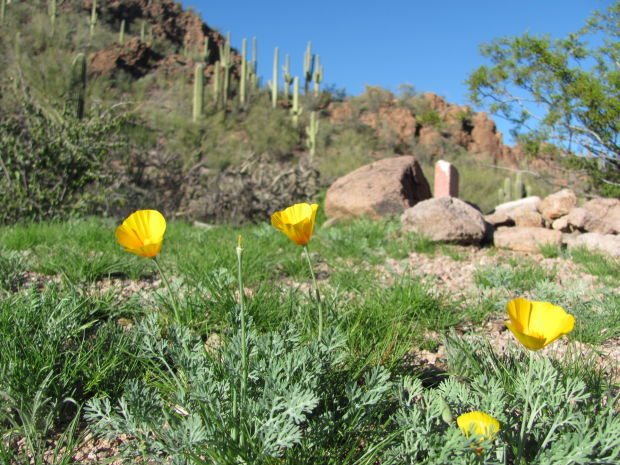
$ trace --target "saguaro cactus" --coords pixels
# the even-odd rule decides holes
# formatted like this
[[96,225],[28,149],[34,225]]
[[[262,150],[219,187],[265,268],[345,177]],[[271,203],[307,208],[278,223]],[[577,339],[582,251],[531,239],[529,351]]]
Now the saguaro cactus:
[[304,93],[307,94],[309,90],[309,83],[311,82],[314,70],[314,56],[311,50],[311,42],[308,42],[307,48],[304,55],[304,76],[305,78]]
[[194,83],[193,106],[193,121],[195,122],[199,120],[203,115],[204,87],[204,73],[205,65],[202,63],[196,65],[195,70]]
[[517,173],[517,174],[513,189],[513,196],[516,200],[517,199],[523,198],[527,196],[527,192],[525,186],[525,185],[522,180],[522,174],[521,172]]
[[230,33],[228,33],[226,41],[223,46],[221,44],[219,47],[220,59],[220,65],[222,69],[223,75],[223,79],[221,92],[222,94],[224,105],[226,105],[228,97],[229,84],[230,68],[232,66],[232,62],[230,48]]
[[299,103],[299,77],[295,77],[293,81],[293,104],[290,110],[292,117],[294,126],[298,128],[299,122],[299,116],[302,114],[303,110]]
[[245,105],[246,99],[246,95],[248,83],[247,81],[248,77],[248,43],[247,39],[243,39],[243,41],[241,44],[241,75],[239,79],[239,102],[242,106]]
[[317,136],[319,131],[319,126],[318,115],[316,111],[312,111],[310,115],[310,120],[309,124],[306,128],[307,139],[306,140],[306,144],[309,150],[311,159],[316,155]]
[[126,20],[124,18],[121,22],[120,27],[118,41],[119,43],[123,43],[124,41],[126,24]]
[[57,12],[57,4],[56,0],[48,0],[48,13],[50,20],[52,30],[51,33],[53,37],[55,27],[55,23]]
[[257,75],[257,42],[256,37],[253,37],[252,42],[252,72]]
[[288,54],[285,57],[285,64],[283,68],[283,78],[285,83],[284,88],[284,96],[286,101],[288,101],[290,97],[290,87],[293,81],[293,78],[290,73],[290,58]]
[[274,53],[273,72],[273,78],[270,85],[271,89],[271,93],[272,107],[276,108],[277,104],[278,90],[278,78],[279,56],[279,48],[275,47]]
[[256,37],[253,37],[252,42],[252,59],[250,68],[249,73],[249,78],[250,84],[254,90],[258,89],[259,85],[259,81],[257,73],[257,42]]
[[93,0],[91,11],[91,14],[89,24],[89,36],[92,38],[94,34],[97,21],[97,10],[96,12],[97,5],[97,1]]
[[246,101],[247,72],[247,40],[244,38],[242,42],[242,50],[241,73],[240,77],[239,100],[241,106],[245,105]]
[[520,171],[516,176],[514,183],[514,185],[510,177],[504,179],[503,187],[499,188],[498,192],[498,196],[500,203],[503,203],[527,197],[529,190],[527,186],[523,182],[522,178],[522,174]]
[[146,36],[146,21],[143,20],[141,23],[140,34],[140,42],[145,42]]
[[0,0],[0,24],[3,24],[4,22],[5,15],[6,9],[6,0]]
[[215,64],[213,76],[213,92],[214,102],[216,106],[219,106],[221,89],[221,81],[220,77],[221,73],[221,64],[218,60]]
[[314,91],[314,95],[318,97],[319,93],[320,84],[323,78],[323,68],[320,64],[320,57],[317,53],[316,58],[316,65],[313,73]]
[[73,110],[75,117],[79,119],[83,118],[85,110],[86,77],[86,57],[84,53],[78,53],[74,59],[71,69],[69,91],[69,103]]
[[210,39],[207,35],[204,39],[203,46],[203,50],[201,56],[201,58],[205,61],[207,61],[209,57],[210,53],[209,43]]

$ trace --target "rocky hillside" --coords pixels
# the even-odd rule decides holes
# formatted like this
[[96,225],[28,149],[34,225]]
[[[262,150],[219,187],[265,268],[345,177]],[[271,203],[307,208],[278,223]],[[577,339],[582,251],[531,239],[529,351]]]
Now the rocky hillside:
[[[93,51],[89,56],[91,76],[113,75],[120,71],[124,71],[137,79],[151,73],[161,73],[165,76],[172,74],[190,74],[196,64],[202,62],[208,65],[205,72],[208,77],[212,76],[214,63],[221,60],[220,52],[226,40],[220,33],[212,29],[194,12],[184,10],[179,3],[169,0],[152,1],[144,0],[103,1],[99,0],[96,5],[98,14],[112,29],[120,29],[123,20],[127,30],[136,32],[141,30],[143,22],[147,31],[145,42],[134,36],[121,43],[113,43],[105,48]],[[93,0],[85,0],[72,4],[68,2],[64,8],[76,8],[86,15],[92,14]],[[166,41],[169,53],[161,53],[154,46],[154,41]],[[242,58],[232,49],[233,67],[235,71]]]
[[[121,70],[137,79],[154,72],[165,75],[178,74],[189,75],[199,61],[208,63],[205,72],[209,82],[212,78],[214,64],[220,60],[221,48],[227,39],[211,28],[194,12],[184,10],[179,3],[169,0],[154,1],[144,0],[102,1],[97,2],[97,10],[102,19],[114,28],[119,28],[123,20],[127,29],[137,31],[145,21],[149,28],[149,41],[143,42],[137,37],[132,37],[122,43],[112,43],[108,47],[90,52],[88,72],[94,76],[113,76]],[[473,155],[494,163],[516,168],[525,157],[520,147],[511,147],[503,143],[503,139],[494,122],[486,113],[473,111],[470,107],[456,105],[431,92],[425,94],[422,115],[402,106],[399,98],[380,89],[368,88],[368,94],[383,93],[383,99],[377,108],[366,108],[356,114],[354,103],[347,101],[335,103],[325,109],[331,123],[340,123],[355,116],[362,123],[375,129],[378,137],[392,135],[402,147],[415,143],[430,148],[444,138]],[[64,8],[78,8],[85,16],[92,12],[93,0],[83,0],[75,2],[64,2]],[[152,46],[155,39],[164,39],[174,46],[172,53],[161,54]],[[236,51],[231,50],[236,73],[242,58]],[[188,50],[196,52],[192,55]]]
[[424,147],[431,148],[442,141],[449,142],[462,149],[479,159],[490,160],[494,163],[516,168],[525,157],[519,146],[511,147],[503,143],[503,136],[497,129],[495,122],[485,112],[474,112],[469,106],[461,106],[447,102],[441,97],[431,92],[426,92],[418,103],[419,111],[402,106],[402,100],[378,88],[369,88],[366,93],[373,94],[383,93],[383,97],[378,107],[372,109],[366,108],[356,111],[354,103],[348,102],[333,106],[330,116],[331,123],[338,123],[353,118],[358,118],[360,122],[373,128],[379,137],[396,137],[398,144],[405,146],[416,143]]
[[[68,127],[67,110],[79,104],[78,120],[88,127],[87,119],[108,113],[121,114],[126,120],[116,136],[125,147],[101,160],[99,182],[107,182],[105,199],[114,199],[114,205],[102,205],[95,210],[117,215],[138,205],[158,204],[163,211],[190,219],[211,220],[257,219],[295,199],[310,199],[340,176],[374,160],[400,155],[414,155],[426,170],[438,159],[452,160],[461,170],[464,199],[488,209],[497,202],[497,187],[510,173],[489,166],[517,169],[532,165],[520,148],[506,146],[491,117],[465,106],[453,105],[432,92],[395,94],[379,88],[367,88],[362,95],[346,97],[324,89],[299,94],[297,108],[291,91],[292,76],[288,76],[275,97],[267,86],[262,85],[252,62],[230,47],[228,40],[195,13],[170,0],[60,0],[54,14],[46,2],[16,2],[6,5],[4,26],[1,30],[0,86],[12,90],[0,95],[0,117],[16,119],[11,136],[23,139],[26,148],[34,136],[20,129],[31,111]],[[548,194],[535,186],[541,178],[531,178],[528,185],[539,195]],[[538,156],[539,169],[547,169],[549,163]],[[79,72],[80,55],[85,61],[84,77]],[[322,78],[317,74],[317,89]]]

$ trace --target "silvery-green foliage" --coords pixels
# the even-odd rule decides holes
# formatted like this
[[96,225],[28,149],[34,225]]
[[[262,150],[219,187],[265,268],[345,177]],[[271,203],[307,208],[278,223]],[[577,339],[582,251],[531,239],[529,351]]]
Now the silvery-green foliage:
[[[451,371],[461,377],[469,393],[455,396],[469,404],[469,410],[486,411],[501,422],[501,432],[499,436],[505,442],[509,457],[516,453],[523,426],[525,434],[524,455],[528,464],[547,464],[616,463],[620,454],[620,421],[614,413],[616,402],[609,395],[593,394],[579,375],[561,362],[539,352],[531,354],[531,361],[520,347],[509,348],[502,357],[487,343],[474,339],[448,337],[446,342],[449,361]],[[449,391],[444,382],[441,389],[449,400]]]
[[[146,317],[138,327],[142,339],[139,356],[151,362],[151,379],[130,382],[117,406],[112,406],[105,398],[89,402],[86,416],[95,432],[101,436],[110,438],[125,433],[130,438],[124,445],[124,456],[130,461],[139,455],[156,463],[172,459],[174,463],[184,464],[201,457],[201,463],[266,463],[271,458],[284,456],[287,449],[299,444],[304,438],[303,427],[307,430],[312,423],[311,416],[326,394],[333,395],[327,388],[328,379],[342,362],[343,337],[336,330],[327,330],[322,340],[303,344],[297,331],[290,327],[278,332],[260,335],[248,330],[249,380],[245,400],[240,395],[241,351],[241,334],[235,331],[217,350],[208,350],[186,327],[174,325],[165,331],[158,325],[156,316]],[[351,386],[349,404],[355,404],[356,411],[363,411],[363,407],[375,403],[389,388],[386,373],[378,369],[369,374],[363,384],[367,387],[358,391]]]
[[[481,397],[455,378],[448,378],[435,389],[424,389],[420,380],[404,376],[398,388],[399,407],[393,416],[401,434],[394,439],[394,444],[386,453],[387,463],[412,464],[429,464],[452,463],[466,464],[480,463],[478,455],[471,450],[472,440],[468,440],[455,425],[454,417],[447,422],[449,415],[445,415],[445,405],[447,404],[455,417],[467,411],[476,410]],[[484,449],[485,463],[500,463],[495,458],[501,454],[501,450],[496,441],[485,441],[480,447]]]

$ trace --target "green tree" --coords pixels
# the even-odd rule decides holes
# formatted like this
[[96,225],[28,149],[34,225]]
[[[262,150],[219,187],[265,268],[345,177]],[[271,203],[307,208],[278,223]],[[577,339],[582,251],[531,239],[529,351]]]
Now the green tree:
[[593,13],[581,29],[561,39],[525,34],[518,37],[505,37],[481,46],[481,54],[490,60],[492,64],[479,67],[468,78],[470,97],[474,103],[488,107],[492,113],[505,118],[515,124],[514,134],[533,152],[552,146],[563,155],[561,159],[568,167],[585,170],[590,176],[592,187],[603,195],[620,196],[620,70],[620,1],[616,0],[606,11]]

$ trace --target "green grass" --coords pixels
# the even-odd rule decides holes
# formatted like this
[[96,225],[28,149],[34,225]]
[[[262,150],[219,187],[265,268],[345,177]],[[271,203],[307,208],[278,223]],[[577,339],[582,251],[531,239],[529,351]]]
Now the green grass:
[[520,262],[514,261],[498,266],[486,266],[475,271],[474,278],[475,283],[482,288],[500,288],[509,289],[515,292],[520,291],[528,291],[532,289],[541,282],[552,282],[556,274],[555,270],[547,270],[533,261],[526,261]]
[[554,258],[565,257],[566,253],[564,249],[560,245],[548,243],[544,243],[539,245],[539,251],[541,255],[545,258]]
[[27,267],[25,259],[19,251],[9,250],[4,250],[0,249],[0,290],[8,291],[12,291],[17,289],[24,278]]
[[585,272],[602,278],[608,282],[618,282],[620,279],[620,260],[616,259],[607,255],[591,251],[585,248],[575,248],[570,251],[571,259],[581,267]]
[[593,295],[585,283],[572,282],[562,285],[550,282],[541,282],[533,290],[533,297],[537,300],[555,302],[575,316],[576,320],[575,330],[569,336],[581,342],[592,344],[600,344],[606,341],[617,339],[620,335],[620,297],[617,292],[617,284],[609,287],[600,287]]
[[[179,445],[216,463],[234,463],[239,453],[252,463],[274,463],[263,451],[271,449],[281,463],[390,463],[391,457],[414,464],[428,455],[430,463],[441,463],[440,454],[469,464],[469,445],[455,428],[434,418],[438,394],[451,406],[454,415],[477,409],[489,411],[512,429],[518,429],[522,392],[523,356],[516,348],[507,359],[471,345],[452,331],[476,327],[503,311],[506,302],[516,294],[559,304],[576,317],[576,326],[569,338],[596,346],[620,338],[620,302],[612,284],[618,277],[611,260],[597,271],[610,282],[591,294],[585,283],[559,283],[555,273],[530,260],[510,261],[496,267],[481,267],[475,274],[476,287],[458,297],[442,293],[414,270],[396,273],[384,267],[386,259],[403,260],[412,252],[463,259],[465,251],[401,231],[397,220],[359,220],[325,229],[318,224],[309,246],[318,278],[325,329],[322,339],[317,341],[318,303],[310,294],[310,275],[301,249],[269,224],[204,228],[170,221],[159,260],[170,280],[173,294],[162,284],[152,261],[124,252],[114,239],[115,221],[88,219],[0,227],[0,281],[4,295],[0,302],[0,393],[6,406],[0,413],[0,437],[22,438],[27,447],[20,452],[10,442],[0,438],[0,462],[26,463],[26,454],[40,458],[49,448],[45,440],[63,433],[65,452],[58,450],[56,463],[71,463],[70,456],[84,430],[84,419],[102,437],[124,433],[145,442],[126,441],[126,457],[154,458],[159,452],[169,454]],[[574,355],[544,369],[582,382],[592,397],[591,406],[565,412],[586,422],[594,416],[596,401],[605,398],[610,380]],[[249,329],[250,381],[242,401],[229,395],[238,390],[241,342],[235,248],[238,234],[243,237],[243,281]],[[448,337],[448,371],[431,390],[417,385],[430,376],[410,366],[412,350],[436,350],[444,337]],[[241,450],[230,431],[234,430],[253,432]],[[405,432],[417,428],[428,441],[414,446]],[[595,267],[590,255],[578,251],[572,256],[584,266]],[[536,419],[536,434],[551,426],[551,416]],[[192,412],[188,418],[171,410],[172,404]],[[509,431],[500,440],[509,445],[518,440]],[[414,414],[426,418],[424,427],[412,424]],[[158,430],[163,421],[170,426],[163,435]],[[606,457],[596,445],[593,457]],[[32,272],[39,277],[32,282],[24,278]],[[615,420],[608,420],[609,431],[615,431]],[[297,422],[281,412],[293,411]],[[173,299],[178,300],[178,313],[174,312]],[[516,452],[507,445],[509,458]],[[543,447],[539,436],[534,447]],[[410,395],[416,399],[400,403]]]

